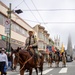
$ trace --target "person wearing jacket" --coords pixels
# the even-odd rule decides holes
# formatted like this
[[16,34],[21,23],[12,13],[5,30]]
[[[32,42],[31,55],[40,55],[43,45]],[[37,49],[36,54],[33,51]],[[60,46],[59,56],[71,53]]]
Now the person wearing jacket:
[[5,66],[8,66],[8,59],[6,54],[5,53],[5,49],[3,47],[0,51],[0,67],[1,75],[6,75],[6,73],[4,71]]

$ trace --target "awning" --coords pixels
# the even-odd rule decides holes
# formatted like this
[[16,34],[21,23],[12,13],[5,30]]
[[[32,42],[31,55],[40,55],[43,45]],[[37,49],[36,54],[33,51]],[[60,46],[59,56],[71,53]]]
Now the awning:
[[0,40],[0,48],[6,48],[6,42],[2,40]]
[[[0,40],[0,48],[6,48],[6,42],[2,40]],[[14,49],[17,49],[19,47],[24,47],[22,46],[17,44],[11,43],[11,47]]]

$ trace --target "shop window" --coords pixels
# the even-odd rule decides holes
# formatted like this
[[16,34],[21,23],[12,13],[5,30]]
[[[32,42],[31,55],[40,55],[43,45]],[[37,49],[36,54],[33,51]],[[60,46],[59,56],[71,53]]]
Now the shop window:
[[3,25],[3,17],[0,13],[0,25]]

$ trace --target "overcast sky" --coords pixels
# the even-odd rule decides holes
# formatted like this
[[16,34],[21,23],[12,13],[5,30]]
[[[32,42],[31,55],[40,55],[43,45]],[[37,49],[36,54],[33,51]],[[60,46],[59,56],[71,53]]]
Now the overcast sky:
[[[71,9],[75,9],[75,0],[1,0],[2,2],[5,3],[7,6],[9,6],[9,3],[12,3],[12,9],[16,10],[16,9],[22,9],[23,10],[23,13],[22,14],[19,14],[20,17],[25,20],[29,25],[32,26],[32,27],[35,26],[36,24],[39,24],[39,21],[43,27],[44,26],[50,35],[50,36],[54,40],[54,37],[57,37],[57,35],[60,36],[61,43],[63,42],[66,48],[67,46],[68,35],[69,35],[69,33],[71,34],[71,38],[72,38],[72,45],[74,46],[75,45],[75,23],[74,22],[75,22],[75,10],[71,10]],[[38,11],[26,11],[26,10],[38,10]],[[50,10],[50,9],[54,9],[54,10]],[[55,9],[59,9],[59,10],[55,10]],[[64,10],[64,9],[68,9],[68,10]],[[60,9],[63,9],[63,10],[60,10]],[[34,22],[31,22],[31,21],[34,21]],[[46,24],[43,24],[43,23],[46,23]],[[20,3],[22,3],[20,4]],[[33,4],[33,3],[35,3]],[[37,9],[36,9],[37,8]]]

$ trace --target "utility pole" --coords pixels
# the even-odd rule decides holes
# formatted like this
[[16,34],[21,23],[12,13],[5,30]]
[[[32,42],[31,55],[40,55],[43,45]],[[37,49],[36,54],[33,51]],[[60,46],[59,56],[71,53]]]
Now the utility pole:
[[[10,2],[9,7],[7,12],[8,16],[9,27],[10,25],[9,30],[9,32],[7,29],[7,41],[6,46],[9,54],[10,51],[11,53],[11,12],[12,14],[13,10],[11,10],[11,4]],[[15,13],[19,14],[24,12],[20,9],[16,10],[15,9]]]
[[10,21],[9,24],[10,22],[9,27],[10,25],[9,29],[9,33],[7,33],[7,46],[6,44],[8,52],[8,53],[11,52],[11,12],[12,14],[11,8],[11,4],[10,2],[9,7],[7,12],[8,16],[8,20]]

